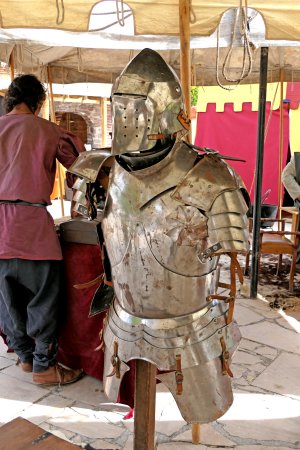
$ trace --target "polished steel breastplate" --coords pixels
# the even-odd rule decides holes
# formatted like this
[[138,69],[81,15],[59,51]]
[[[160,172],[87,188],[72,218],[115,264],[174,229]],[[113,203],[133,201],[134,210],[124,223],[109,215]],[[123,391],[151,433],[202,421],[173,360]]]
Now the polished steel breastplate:
[[[116,296],[122,307],[127,311],[141,317],[154,318],[174,317],[199,310],[206,305],[206,298],[215,290],[214,273],[216,257],[204,263],[200,262],[198,255],[205,250],[208,244],[207,218],[196,207],[184,205],[171,197],[174,188],[192,165],[195,157],[186,147],[178,146],[166,161],[156,164],[154,174],[152,168],[128,173],[117,162],[112,173],[108,200],[102,226],[112,269],[113,283]],[[183,151],[187,155],[185,167],[176,163],[182,159]],[[156,192],[159,184],[160,192]],[[148,185],[146,193],[144,187]],[[165,173],[170,176],[161,176]]]

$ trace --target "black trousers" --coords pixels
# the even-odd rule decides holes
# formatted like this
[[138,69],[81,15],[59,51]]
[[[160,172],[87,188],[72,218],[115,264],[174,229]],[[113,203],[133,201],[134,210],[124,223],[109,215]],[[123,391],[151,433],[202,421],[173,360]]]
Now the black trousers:
[[56,363],[57,339],[61,302],[61,261],[34,261],[15,258],[13,259],[0,259],[0,327],[6,335],[9,347],[13,348],[22,362],[33,362],[33,372],[40,372],[45,370]]

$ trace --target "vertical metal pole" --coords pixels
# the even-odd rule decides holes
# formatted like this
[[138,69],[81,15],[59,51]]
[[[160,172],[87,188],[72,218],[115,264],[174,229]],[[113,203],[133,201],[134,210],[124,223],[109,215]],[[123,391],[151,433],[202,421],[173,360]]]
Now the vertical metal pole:
[[282,219],[282,211],[281,209],[283,200],[282,183],[283,158],[283,139],[284,135],[283,130],[284,132],[283,125],[284,112],[283,101],[283,90],[284,74],[284,70],[280,68],[280,118],[279,141],[279,156],[278,179],[278,203],[279,219]]
[[266,98],[267,80],[268,58],[268,47],[261,47],[260,74],[259,104],[258,119],[257,149],[256,162],[255,198],[254,202],[253,221],[252,255],[251,266],[251,279],[250,294],[251,298],[256,298],[257,296],[258,275],[259,257],[260,224],[261,220],[261,202],[262,184],[263,170],[264,148],[265,122],[265,112]]

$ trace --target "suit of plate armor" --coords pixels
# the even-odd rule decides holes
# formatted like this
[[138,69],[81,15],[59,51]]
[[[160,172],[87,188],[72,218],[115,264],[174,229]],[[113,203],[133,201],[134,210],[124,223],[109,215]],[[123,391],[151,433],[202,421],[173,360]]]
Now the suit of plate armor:
[[[240,177],[215,153],[201,155],[181,139],[187,125],[184,113],[180,83],[172,70],[156,52],[145,49],[131,61],[121,74],[113,88],[112,97],[113,135],[110,178],[102,223],[102,229],[111,268],[115,297],[109,311],[103,337],[105,345],[104,389],[110,399],[116,402],[122,376],[129,370],[128,361],[136,359],[144,359],[154,364],[159,370],[157,377],[167,386],[173,395],[184,419],[188,422],[206,423],[215,420],[226,412],[233,400],[231,387],[229,362],[240,340],[240,333],[232,317],[233,302],[220,300],[217,294],[217,262],[221,253],[236,254],[248,250],[247,221],[246,213],[248,209],[243,193],[245,189]],[[95,182],[107,155],[99,156],[95,172],[91,177],[73,167],[73,172],[91,182]],[[97,158],[96,151],[91,157]]]

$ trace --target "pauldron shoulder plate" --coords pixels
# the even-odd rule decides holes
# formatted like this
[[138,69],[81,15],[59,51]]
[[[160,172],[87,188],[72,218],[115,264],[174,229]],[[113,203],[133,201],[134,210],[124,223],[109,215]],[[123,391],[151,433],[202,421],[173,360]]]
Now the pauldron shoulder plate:
[[194,165],[180,182],[172,195],[172,197],[180,202],[200,209],[204,211],[210,210],[215,200],[222,192],[235,190],[244,187],[240,178],[236,174],[232,168],[216,155],[205,155],[199,162]]
[[104,165],[110,168],[115,158],[111,155],[110,149],[104,148],[105,149],[94,150],[81,153],[75,161],[68,170],[68,172],[78,176],[83,179],[90,183],[94,183],[97,179],[99,172]]

